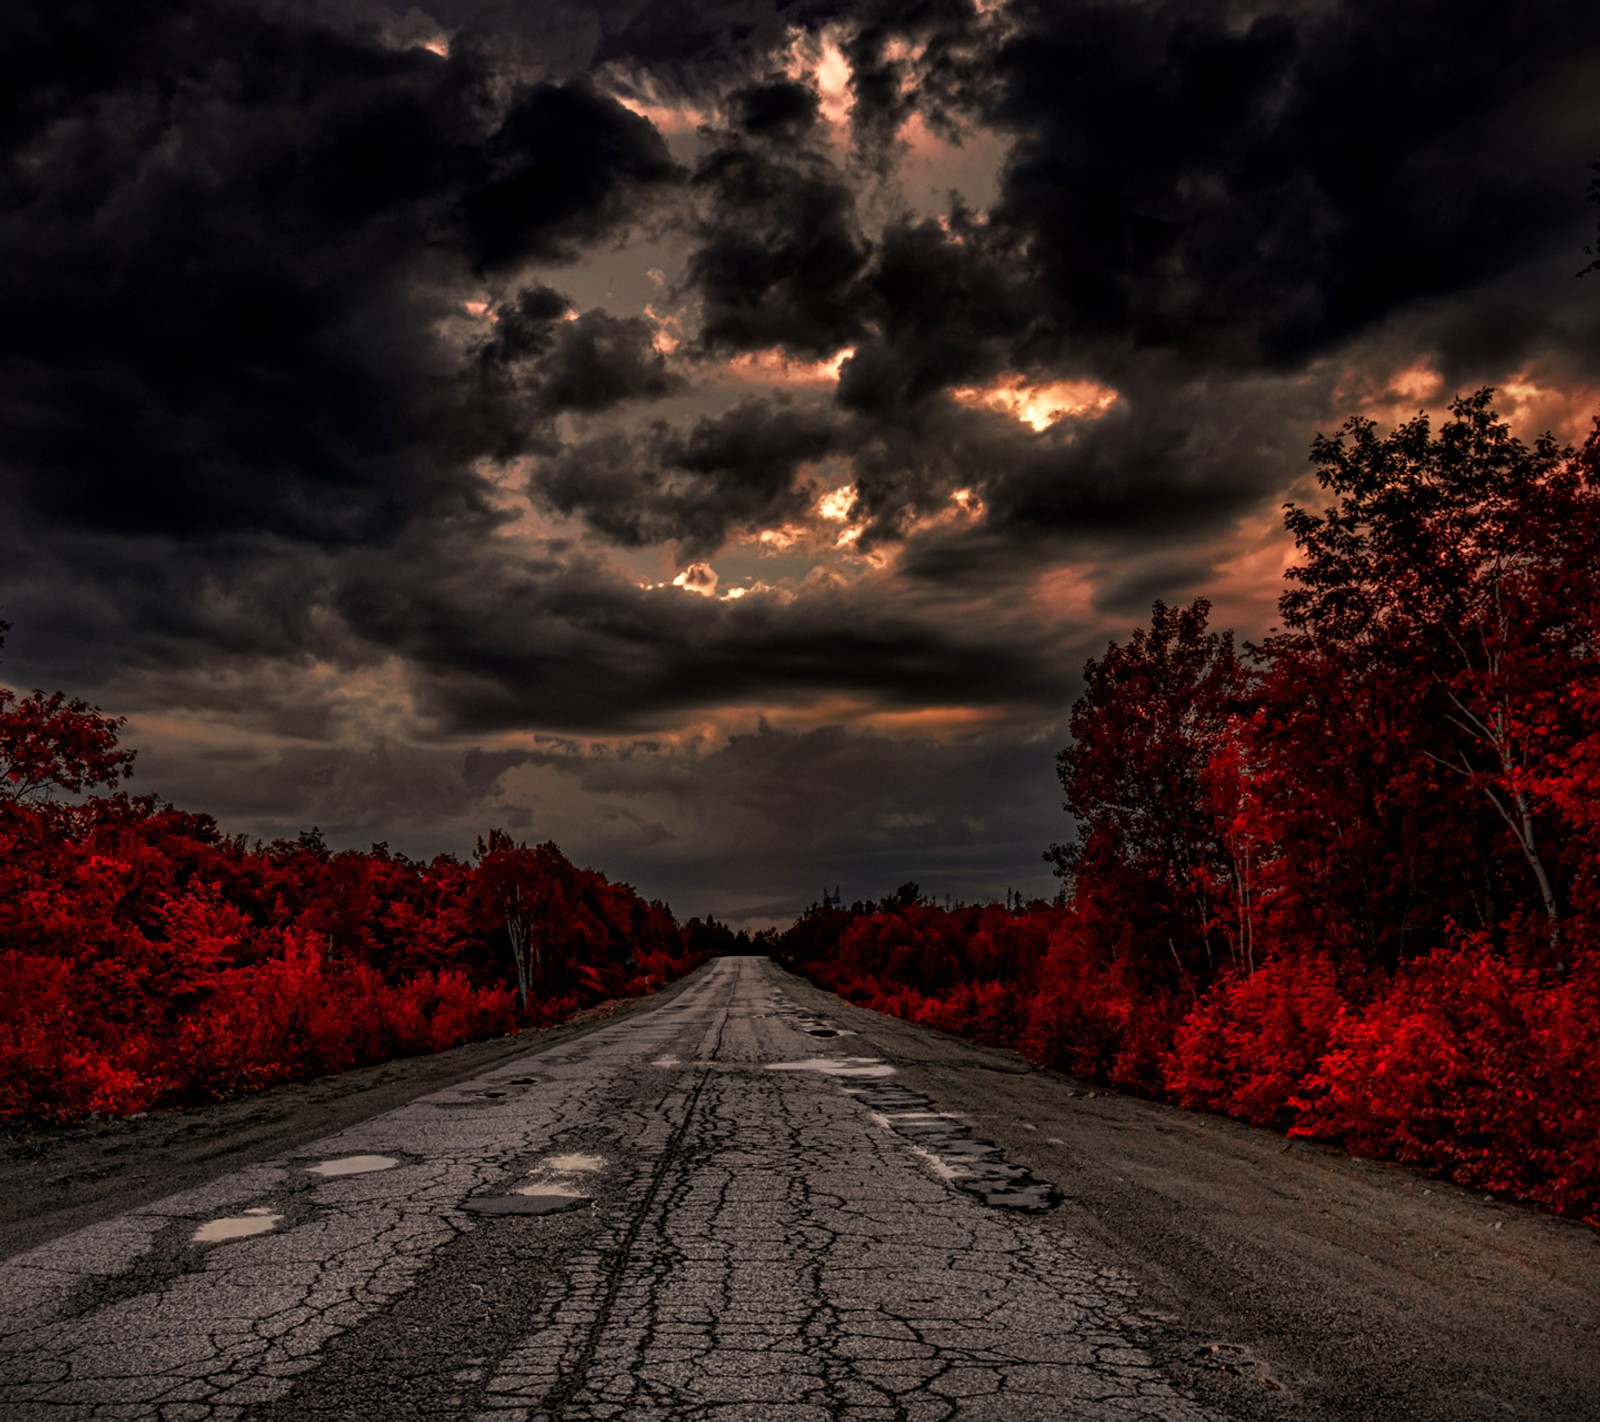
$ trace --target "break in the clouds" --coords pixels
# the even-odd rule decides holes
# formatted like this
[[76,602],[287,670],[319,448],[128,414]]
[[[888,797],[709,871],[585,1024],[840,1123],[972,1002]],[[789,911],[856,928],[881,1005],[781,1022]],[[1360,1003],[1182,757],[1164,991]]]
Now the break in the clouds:
[[265,836],[320,824],[336,841],[462,852],[491,823],[563,846],[686,910],[784,917],[830,881],[867,896],[914,877],[932,892],[1049,891],[1039,849],[1061,833],[1050,766],[1082,662],[1165,600],[1205,593],[1247,635],[1269,623],[1287,549],[1277,509],[1301,491],[1310,436],[1356,412],[1391,421],[1489,383],[1521,430],[1580,438],[1600,403],[1600,277],[1575,278],[1596,225],[1583,196],[1600,144],[1600,13],[1583,4],[958,0],[524,5],[474,0],[183,0],[160,6],[24,3],[0,15],[0,594],[7,682],[65,688],[130,716],[142,787]]

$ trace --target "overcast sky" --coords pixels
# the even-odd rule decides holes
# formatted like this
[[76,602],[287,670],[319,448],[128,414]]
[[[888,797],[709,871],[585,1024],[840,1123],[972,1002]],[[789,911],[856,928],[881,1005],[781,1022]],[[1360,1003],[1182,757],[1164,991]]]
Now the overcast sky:
[[1205,594],[1244,638],[1268,628],[1286,561],[1281,504],[1307,495],[1309,440],[1357,412],[1388,422],[1490,383],[1521,431],[1581,439],[1600,403],[1600,274],[1577,280],[1598,216],[1584,196],[1600,146],[1600,7],[1587,0],[1223,3],[1194,0],[936,0],[857,3],[162,0],[14,0],[0,8],[0,617],[11,622],[0,682],[71,691],[127,718],[138,789],[268,839],[319,825],[332,845],[465,854],[490,825],[543,841],[688,913],[784,921],[828,887],[875,898],[907,880],[966,899],[1054,890],[1042,847],[1069,834],[1052,765],[1084,661],[1167,602]]

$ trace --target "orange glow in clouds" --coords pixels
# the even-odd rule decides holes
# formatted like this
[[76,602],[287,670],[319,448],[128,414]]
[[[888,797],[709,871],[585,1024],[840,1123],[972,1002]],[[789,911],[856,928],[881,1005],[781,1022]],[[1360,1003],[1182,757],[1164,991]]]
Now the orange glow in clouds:
[[852,484],[839,487],[820,497],[816,504],[816,512],[823,519],[840,522],[847,521],[857,498],[857,490]]
[[[1564,443],[1581,444],[1589,433],[1600,397],[1600,388],[1573,384],[1561,375],[1525,368],[1481,381],[1497,388],[1496,409],[1518,438],[1529,443],[1548,431]],[[1448,403],[1467,389],[1447,387],[1443,376],[1422,358],[1388,375],[1377,375],[1358,367],[1346,368],[1330,394],[1334,410],[1350,410],[1383,426],[1396,426],[1424,412],[1436,428],[1449,419]]]
[[844,347],[825,360],[810,362],[792,360],[779,347],[737,355],[724,363],[723,370],[733,379],[745,382],[794,386],[824,386],[836,383],[844,363],[855,355],[855,347]]
[[681,589],[704,596],[714,596],[719,582],[718,575],[708,563],[698,562],[690,565],[673,578],[672,585]]
[[951,397],[959,403],[1008,415],[1038,432],[1046,430],[1065,418],[1099,418],[1119,399],[1118,391],[1089,380],[1064,380],[1035,384],[1016,374],[1002,377],[984,386],[963,387],[951,390]]
[[651,123],[663,135],[691,134],[715,118],[712,113],[694,106],[670,92],[648,72],[608,65],[603,88],[618,104]]
[[828,26],[815,36],[796,29],[791,32],[790,46],[784,71],[786,78],[812,86],[818,94],[820,115],[833,131],[834,141],[847,141],[851,114],[854,105],[852,69],[841,47],[838,27]]

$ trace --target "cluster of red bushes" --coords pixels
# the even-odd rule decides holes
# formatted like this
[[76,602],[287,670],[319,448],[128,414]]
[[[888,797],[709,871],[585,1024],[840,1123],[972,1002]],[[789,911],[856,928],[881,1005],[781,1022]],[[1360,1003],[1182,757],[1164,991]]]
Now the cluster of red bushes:
[[1313,449],[1329,508],[1287,514],[1302,556],[1279,607],[1283,626],[1239,656],[1228,634],[1207,630],[1208,604],[1155,609],[1151,625],[1089,664],[1058,769],[1078,839],[1050,851],[1065,882],[1058,904],[941,912],[908,896],[848,912],[816,909],[787,935],[786,952],[818,980],[861,1002],[1024,1052],[1084,1077],[1402,1160],[1600,1224],[1600,654],[1600,433],[1581,451],[1515,441],[1483,394],[1459,402],[1437,434],[1422,417],[1384,436],[1360,420]]
[[59,791],[115,790],[132,757],[117,747],[119,723],[76,701],[0,690],[0,1038],[0,1119],[66,1120],[198,1100],[549,1023],[601,1000],[651,991],[698,962],[717,926],[678,926],[667,909],[566,860],[552,843],[531,848],[492,832],[470,864],[446,855],[422,864],[378,845],[369,852],[331,853],[316,833],[265,845],[223,835],[211,819],[121,792],[56,798]]
[[[854,1002],[991,1045],[1013,1047],[1039,1063],[1120,1088],[1416,1164],[1471,1186],[1511,1194],[1600,1225],[1600,955],[1584,950],[1572,970],[1559,976],[1485,940],[1469,940],[1408,959],[1393,971],[1351,969],[1318,952],[1276,954],[1255,970],[1228,968],[1208,985],[1178,992],[1140,979],[1127,960],[1095,953],[1093,931],[1071,906],[1036,904],[1022,909],[894,904],[843,912],[814,910],[790,933],[786,947],[817,982]],[[964,941],[983,945],[969,957],[958,950]],[[922,972],[924,945],[935,972]]]

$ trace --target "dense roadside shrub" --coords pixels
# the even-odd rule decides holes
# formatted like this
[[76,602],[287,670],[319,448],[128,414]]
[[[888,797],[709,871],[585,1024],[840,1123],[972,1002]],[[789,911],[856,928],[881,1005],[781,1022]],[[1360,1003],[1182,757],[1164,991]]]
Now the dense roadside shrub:
[[1474,1187],[1511,1194],[1600,1223],[1600,1114],[1594,1087],[1600,1079],[1600,974],[1591,960],[1564,981],[1507,960],[1479,941],[1405,965],[1365,1011],[1348,1015],[1334,1031],[1331,1049],[1304,1083],[1304,1102],[1293,1132],[1342,1142],[1356,1152],[1405,1160]]
[[1166,1086],[1178,1104],[1216,1111],[1259,1125],[1285,1129],[1298,1119],[1298,1100],[1312,1074],[1317,1071],[1349,1007],[1340,990],[1334,965],[1323,955],[1304,954],[1275,961],[1248,975],[1227,974],[1193,1008],[1178,1027],[1168,1068]]
[[[1477,937],[1412,960],[1392,974],[1343,968],[1325,954],[1286,955],[1249,972],[1229,970],[1206,989],[1185,993],[1141,985],[1122,961],[1100,962],[1081,936],[1071,907],[1008,910],[994,905],[953,915],[923,904],[917,911],[864,905],[830,949],[813,921],[783,939],[795,967],[855,1003],[987,1044],[1014,1047],[1038,1064],[1090,1081],[1304,1136],[1341,1143],[1354,1152],[1406,1162],[1467,1185],[1506,1193],[1600,1225],[1600,1215],[1600,962],[1589,944],[1568,944],[1581,965],[1562,975],[1534,962],[1535,952],[1509,952]],[[1056,925],[1045,952],[1007,978],[961,981],[974,923],[992,927],[1005,916],[1027,922],[1028,937]],[[953,984],[936,994],[916,985],[915,932],[932,926],[940,969]],[[890,942],[901,978],[865,970],[851,951]]]
[[446,855],[421,864],[378,844],[368,853],[330,852],[317,832],[266,845],[223,835],[208,817],[179,812],[155,799],[82,792],[115,787],[132,760],[115,746],[118,723],[77,701],[0,691],[0,1120],[61,1122],[212,1098],[554,1022],[604,999],[652,991],[694,966],[726,931],[713,924],[680,929],[666,908],[567,860],[553,843],[531,848],[492,832],[470,863]]

